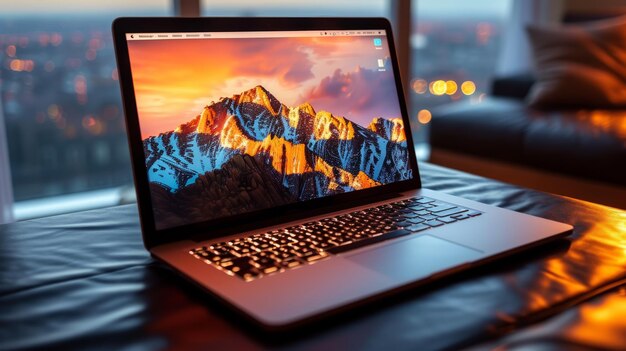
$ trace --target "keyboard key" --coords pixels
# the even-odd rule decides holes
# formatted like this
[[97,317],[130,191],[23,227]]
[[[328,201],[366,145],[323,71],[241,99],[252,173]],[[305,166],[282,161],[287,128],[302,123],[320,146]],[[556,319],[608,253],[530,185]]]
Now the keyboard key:
[[406,229],[412,232],[417,232],[422,231],[428,229],[432,228],[431,227],[422,223],[418,224],[416,224],[411,226],[407,228]]
[[436,220],[446,223],[452,223],[457,221],[457,220],[451,217],[440,217]]
[[291,257],[280,262],[283,267],[289,268],[293,268],[302,265],[302,261],[295,257]]
[[344,245],[352,243],[352,240],[340,237],[336,237],[328,241],[328,243],[332,244],[337,246]]
[[260,270],[263,271],[269,268],[277,266],[277,262],[268,255],[264,255],[263,251],[257,255],[253,256],[250,257],[250,261],[249,261],[251,265]]
[[453,215],[450,217],[457,219],[457,220],[461,220],[466,219],[471,217],[469,215],[465,213],[460,213],[462,214]]
[[272,258],[277,260],[280,261],[293,257],[297,256],[296,255],[286,250],[282,250],[278,249],[276,250],[272,250],[268,251],[268,252]]
[[206,260],[207,260],[213,263],[219,262],[222,259],[220,255],[212,251],[196,250],[197,251],[192,251],[192,254],[194,254],[200,258]]
[[431,202],[435,202],[435,200],[430,198],[424,197],[419,199],[415,202],[422,204],[431,203]]
[[228,270],[239,275],[242,275],[246,273],[254,273],[258,274],[258,270],[250,264],[250,257],[243,257],[241,258],[237,258],[230,261],[228,266],[222,267]]
[[319,253],[321,254],[313,255],[312,255],[306,258],[307,261],[310,262],[316,261],[326,257],[329,255],[325,253]]
[[233,264],[232,260],[228,259],[230,260],[225,260],[220,262],[219,265],[224,268],[228,267],[233,265]]
[[298,252],[298,254],[300,259],[308,260],[308,258],[316,255],[317,254],[317,250],[308,250],[302,251],[302,250]]
[[482,214],[483,213],[478,211],[472,210],[471,210],[467,213],[470,217],[474,217]]
[[279,268],[275,266],[271,266],[262,270],[263,273],[266,274],[274,273],[274,272],[278,271]]
[[467,212],[467,210],[463,208],[455,207],[454,208],[447,210],[435,213],[434,214],[434,215],[442,217],[450,216],[451,215],[460,213],[465,212]]
[[243,255],[241,254],[236,250],[234,249],[229,252],[234,256],[239,257],[240,257]]
[[441,204],[431,208],[428,208],[428,211],[433,212],[440,212],[456,208],[456,207],[451,205],[445,204]]
[[349,236],[354,240],[359,240],[364,238],[368,236],[364,233],[362,232],[358,232],[351,235]]
[[247,281],[249,281],[259,276],[262,273],[254,267],[248,264],[236,264],[238,265],[233,265],[225,269],[237,276],[238,276]]
[[443,225],[444,223],[434,219],[432,220],[426,221],[425,224],[432,227],[437,227]]
[[420,215],[419,218],[420,218],[427,221],[430,220],[436,219],[438,217],[433,215],[427,214],[429,215]]

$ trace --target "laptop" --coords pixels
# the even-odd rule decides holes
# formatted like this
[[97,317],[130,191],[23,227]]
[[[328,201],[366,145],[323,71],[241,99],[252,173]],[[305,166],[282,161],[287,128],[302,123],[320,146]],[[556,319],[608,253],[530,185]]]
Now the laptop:
[[267,330],[289,328],[404,289],[429,283],[442,277],[569,234],[572,226],[422,188],[410,127],[415,118],[407,113],[390,24],[382,18],[119,18],[112,25],[144,245],[152,255]]

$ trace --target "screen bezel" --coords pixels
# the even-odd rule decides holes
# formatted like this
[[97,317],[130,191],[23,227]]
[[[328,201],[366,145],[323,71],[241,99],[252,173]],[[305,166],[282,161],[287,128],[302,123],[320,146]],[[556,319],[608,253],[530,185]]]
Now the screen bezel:
[[[394,42],[389,21],[384,18],[211,18],[185,18],[167,17],[159,18],[135,17],[133,18],[117,18],[112,25],[112,29],[127,132],[144,245],[149,249],[157,245],[183,240],[207,239],[302,218],[321,212],[348,208],[404,191],[421,188],[421,184],[412,135],[399,70]],[[410,167],[414,178],[361,190],[299,202],[237,215],[188,224],[164,229],[157,229],[154,216],[136,103],[126,33],[194,32],[292,31],[297,30],[351,30],[350,29],[385,30],[389,49],[398,98],[406,135]]]

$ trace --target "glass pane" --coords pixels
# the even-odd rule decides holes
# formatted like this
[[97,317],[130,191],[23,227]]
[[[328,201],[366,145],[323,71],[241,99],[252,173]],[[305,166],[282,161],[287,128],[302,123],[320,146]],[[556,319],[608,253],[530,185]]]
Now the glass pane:
[[280,17],[290,16],[295,17],[325,16],[354,17],[362,16],[389,17],[389,4],[390,0],[347,0],[343,1],[329,0],[303,1],[265,0],[201,0],[201,10],[203,16],[257,16]]
[[1,104],[7,129],[11,170],[15,201],[128,185],[132,183],[110,26],[113,19],[118,16],[171,15],[172,5],[170,0],[160,0],[89,2],[74,0],[49,2],[20,0],[4,3],[0,21],[0,76]]
[[471,1],[461,0],[420,0],[412,2],[412,30],[410,43],[412,59],[410,90],[410,111],[417,119],[414,132],[418,142],[428,142],[428,125],[431,119],[430,109],[438,105],[465,100],[479,101],[489,92],[491,80],[497,63],[505,22],[509,16],[512,0],[475,0]]

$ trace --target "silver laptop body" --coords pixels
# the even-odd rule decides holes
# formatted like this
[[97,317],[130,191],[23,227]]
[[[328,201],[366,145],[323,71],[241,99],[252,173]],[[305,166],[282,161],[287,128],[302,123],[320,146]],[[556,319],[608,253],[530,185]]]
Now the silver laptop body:
[[346,18],[123,18],[115,20],[113,29],[144,242],[153,256],[267,329],[287,328],[405,289],[428,283],[439,278],[571,233],[571,226],[422,188],[409,126],[413,119],[407,115],[389,22],[379,18]]

